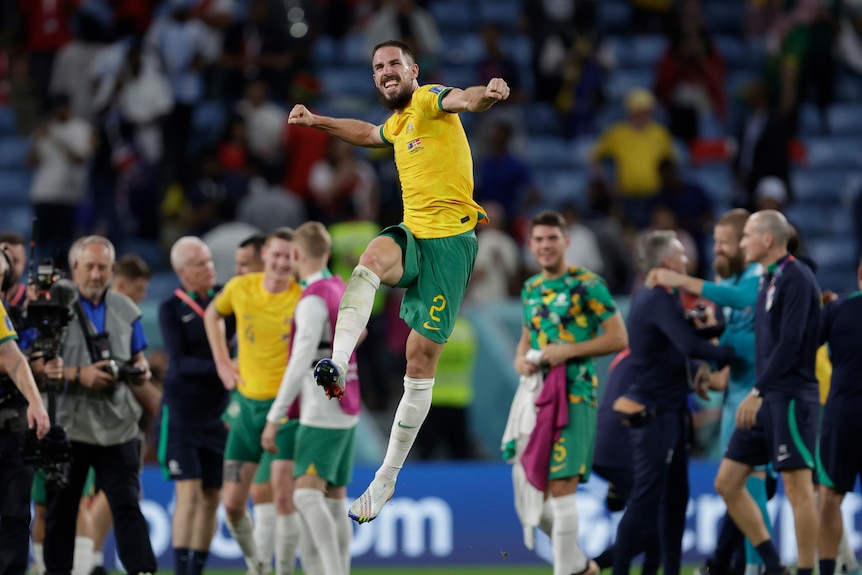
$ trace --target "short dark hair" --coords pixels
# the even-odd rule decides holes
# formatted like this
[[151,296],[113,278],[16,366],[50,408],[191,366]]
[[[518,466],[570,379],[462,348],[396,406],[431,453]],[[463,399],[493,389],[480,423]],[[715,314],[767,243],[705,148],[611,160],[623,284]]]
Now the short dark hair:
[[267,236],[266,241],[267,246],[273,239],[280,239],[285,241],[292,242],[293,240],[294,231],[292,228],[285,226],[276,229]]
[[392,47],[399,48],[405,56],[406,56],[410,59],[411,63],[415,63],[416,61],[415,55],[412,49],[404,42],[397,40],[387,40],[377,44],[373,49],[372,54],[372,59],[378,50],[387,47]]
[[152,276],[152,271],[145,261],[141,257],[136,254],[126,254],[118,259],[115,266],[114,273],[115,277],[121,277],[133,281],[141,279],[149,280]]
[[238,246],[238,248],[245,248],[251,246],[256,256],[260,257],[261,250],[268,240],[267,235],[262,233],[256,233],[243,240]]
[[26,244],[26,240],[22,234],[15,232],[8,231],[6,232],[0,232],[0,243],[3,243],[11,245],[20,245],[24,246]]
[[568,225],[563,215],[556,211],[550,210],[545,210],[537,214],[531,219],[530,226],[530,232],[537,226],[544,226],[557,227],[565,234],[567,233]]

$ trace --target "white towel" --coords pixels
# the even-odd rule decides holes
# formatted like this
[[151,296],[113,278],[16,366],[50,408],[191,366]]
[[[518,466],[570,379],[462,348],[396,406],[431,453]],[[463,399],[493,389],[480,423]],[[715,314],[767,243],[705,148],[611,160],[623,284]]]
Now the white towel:
[[[515,447],[514,456],[507,458],[507,462],[513,464],[512,475],[515,508],[523,529],[524,543],[527,549],[533,550],[535,545],[535,527],[540,524],[544,507],[544,493],[536,489],[527,481],[525,471],[520,461],[520,457],[535,426],[537,409],[535,404],[543,385],[543,375],[541,370],[530,376],[521,376],[510,409],[500,448],[504,451],[513,440]],[[537,364],[541,363],[541,350],[530,350],[527,354],[527,359]]]

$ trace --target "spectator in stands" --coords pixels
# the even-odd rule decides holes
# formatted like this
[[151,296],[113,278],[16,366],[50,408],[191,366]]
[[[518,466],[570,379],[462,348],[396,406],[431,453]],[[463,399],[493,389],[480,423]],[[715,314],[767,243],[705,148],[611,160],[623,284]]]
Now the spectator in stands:
[[33,136],[33,145],[26,160],[35,171],[30,190],[30,199],[34,207],[34,213],[39,223],[39,237],[43,254],[59,253],[65,254],[71,240],[75,235],[75,219],[70,212],[84,202],[87,188],[87,172],[86,163],[95,150],[96,140],[92,128],[87,122],[72,116],[69,97],[65,95],[54,95],[49,104],[49,115]]
[[659,167],[662,160],[674,158],[671,135],[666,128],[653,119],[655,100],[651,92],[642,88],[635,88],[626,95],[625,106],[629,118],[606,129],[601,135],[592,152],[592,171],[597,175],[601,175],[600,160],[609,159],[615,163],[616,185],[622,197],[622,206],[627,218],[639,229],[647,226],[653,197],[659,192],[661,185]]
[[623,217],[619,208],[615,203],[610,191],[603,180],[592,180],[587,189],[588,209],[586,213],[587,224],[596,236],[604,267],[603,276],[612,294],[625,293],[629,291],[633,274],[633,265],[626,237],[629,233],[623,226]]
[[204,24],[191,17],[191,0],[172,0],[167,14],[154,21],[148,33],[145,46],[159,57],[172,89],[175,105],[165,125],[164,135],[165,173],[166,181],[186,184],[193,173],[187,166],[187,151],[192,135],[192,120],[195,106],[202,101],[204,95],[202,71],[206,54],[205,37],[207,32]]
[[249,5],[246,19],[230,26],[225,35],[221,60],[222,67],[226,70],[225,85],[225,96],[230,103],[241,97],[243,87],[248,80],[260,79],[267,85],[271,94],[285,94],[287,90],[287,80],[295,60],[288,46],[289,34],[279,24],[279,20],[273,16],[269,0],[252,0]]
[[258,160],[252,159],[247,166],[248,182],[248,191],[239,202],[237,208],[236,219],[249,224],[259,229],[264,233],[270,233],[279,227],[287,226],[295,229],[307,220],[305,205],[300,198],[288,190],[285,190],[271,174],[267,175]]
[[149,282],[152,277],[152,272],[144,260],[139,256],[135,254],[126,254],[118,259],[116,263],[112,288],[132,299],[137,305],[146,300]]
[[676,163],[671,160],[664,160],[660,166],[662,185],[661,191],[655,198],[656,203],[665,206],[673,212],[680,227],[687,232],[695,242],[697,249],[697,260],[699,264],[696,273],[697,277],[703,277],[706,271],[707,256],[706,247],[707,235],[713,219],[713,203],[708,194],[697,184],[683,179],[680,174]]
[[660,33],[665,33],[671,30],[674,24],[674,4],[673,0],[630,0],[631,6],[630,26],[637,34]]
[[862,5],[856,5],[845,2],[842,7],[841,17],[838,25],[839,29],[837,40],[837,54],[841,61],[858,77],[862,76]]
[[532,45],[532,67],[535,85],[534,98],[543,102],[555,102],[559,94],[563,81],[563,71],[567,53],[571,50],[575,36],[585,33],[593,29],[596,11],[594,0],[565,0],[557,2],[538,2],[531,0],[523,0],[522,5],[526,30]]
[[[284,188],[291,190],[309,204],[311,200],[310,181],[310,173],[312,165],[326,157],[330,136],[322,131],[285,122],[282,135],[285,154]],[[313,107],[320,97],[320,86],[316,79],[308,74],[298,74],[291,87],[289,101],[311,102],[310,110],[315,111]]]
[[26,31],[26,46],[29,57],[30,74],[34,80],[40,111],[44,112],[49,110],[49,87],[55,59],[58,51],[73,39],[71,24],[72,16],[81,4],[81,0],[57,0],[49,2],[26,0],[18,0],[18,9],[23,17]]
[[416,61],[426,76],[434,70],[440,54],[442,44],[437,24],[430,12],[417,4],[414,0],[383,0],[380,7],[371,17],[365,30],[365,52],[369,58],[378,43],[393,39],[401,40],[411,48],[416,56]]
[[338,139],[330,139],[326,157],[313,165],[309,177],[309,186],[312,202],[310,209],[312,218],[327,225],[343,220],[357,218],[363,220],[376,221],[378,215],[379,199],[379,184],[377,176],[370,163],[358,157],[354,147]]
[[567,224],[567,234],[570,239],[570,243],[565,253],[565,259],[569,264],[589,269],[597,274],[603,274],[605,266],[597,238],[592,229],[584,223],[581,212],[575,202],[569,202],[562,207],[561,212]]
[[247,182],[244,176],[225,174],[218,162],[215,152],[207,150],[201,154],[198,164],[198,174],[185,191],[185,198],[191,206],[187,216],[186,229],[193,235],[201,235],[221,223],[233,220],[238,202],[247,192]]
[[237,4],[236,0],[192,0],[192,17],[200,21],[204,26],[204,31],[202,43],[203,69],[206,95],[210,98],[216,98],[221,97],[224,88],[222,70],[219,64],[226,31],[233,22]]
[[737,152],[733,165],[737,196],[734,203],[746,209],[755,209],[755,191],[760,180],[767,176],[776,176],[784,182],[790,196],[789,179],[789,171],[790,161],[788,151],[791,135],[787,116],[778,111],[768,97],[766,86],[761,80],[748,87],[746,97],[749,109],[737,133]]
[[240,173],[244,171],[246,167],[249,153],[248,146],[248,142],[247,125],[245,120],[240,114],[235,114],[230,117],[225,128],[224,133],[218,147],[218,154],[219,162],[223,169],[229,172]]
[[510,98],[504,104],[516,104],[523,103],[528,100],[529,95],[524,89],[521,82],[519,67],[515,61],[503,48],[501,44],[501,36],[499,28],[494,23],[484,23],[479,32],[484,50],[483,55],[476,64],[477,84],[485,84],[491,78],[498,77],[507,78],[511,91]]
[[77,35],[73,40],[60,49],[57,54],[51,77],[50,86],[51,93],[67,93],[70,97],[72,113],[83,120],[92,121],[95,113],[92,105],[93,99],[93,81],[88,72],[100,51],[105,47],[107,40],[106,32],[96,18],[86,13],[81,13],[76,17]]
[[247,127],[246,131],[249,150],[261,163],[266,174],[274,174],[279,169],[282,159],[281,135],[287,116],[284,110],[270,101],[267,84],[263,80],[258,79],[250,81],[246,86],[243,99],[236,104],[236,113],[244,119]]
[[688,142],[699,135],[699,121],[709,116],[721,119],[726,117],[725,72],[724,61],[701,23],[697,3],[689,0],[683,3],[680,16],[670,39],[668,47],[658,65],[656,77],[656,96],[669,113],[669,129],[674,136]]
[[775,176],[769,176],[760,180],[757,185],[755,192],[756,210],[768,210],[783,211],[788,199],[787,189],[783,181]]
[[498,121],[492,128],[489,139],[490,143],[488,154],[480,161],[477,180],[476,200],[483,203],[495,202],[501,206],[507,221],[513,223],[521,214],[521,209],[528,197],[537,197],[539,193],[533,182],[530,169],[526,162],[511,150],[512,125],[505,121]]
[[518,295],[520,286],[522,266],[521,256],[518,244],[507,231],[507,216],[502,205],[492,200],[483,200],[482,205],[488,217],[488,224],[477,228],[478,250],[472,276],[464,300],[479,304],[496,303]]
[[604,86],[610,70],[614,67],[615,61],[608,44],[595,37],[593,33],[581,33],[574,38],[563,63],[561,85],[555,101],[556,108],[565,120],[564,135],[569,138],[587,134],[593,135],[596,131],[596,120],[601,108],[605,103]]

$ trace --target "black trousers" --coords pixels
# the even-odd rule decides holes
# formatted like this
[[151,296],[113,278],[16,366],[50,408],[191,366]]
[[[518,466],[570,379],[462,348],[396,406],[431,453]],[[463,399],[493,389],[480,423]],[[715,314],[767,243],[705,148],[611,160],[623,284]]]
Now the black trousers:
[[81,494],[89,468],[94,467],[97,482],[106,495],[113,518],[118,555],[130,575],[156,572],[157,565],[149,537],[148,525],[141,512],[139,504],[140,491],[139,474],[139,443],[137,439],[111,447],[72,442],[72,462],[67,486],[62,490],[47,489],[47,511],[44,550],[47,575],[69,575],[72,569],[77,515]]
[[0,575],[22,575],[27,571],[29,556],[30,514],[30,492],[32,485],[33,469],[23,463],[20,453],[21,434],[7,431],[0,431]]

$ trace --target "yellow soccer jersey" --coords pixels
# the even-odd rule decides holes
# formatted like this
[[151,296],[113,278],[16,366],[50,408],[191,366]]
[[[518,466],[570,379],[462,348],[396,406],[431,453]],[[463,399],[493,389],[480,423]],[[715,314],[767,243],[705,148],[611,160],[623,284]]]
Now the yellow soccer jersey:
[[410,104],[400,113],[392,114],[380,128],[380,134],[384,141],[394,146],[396,163],[402,189],[404,212],[404,223],[417,239],[449,237],[474,229],[478,219],[484,219],[484,211],[473,199],[473,165],[470,147],[458,115],[442,110],[442,99],[451,88],[438,85],[427,85],[419,88],[413,93]]
[[0,304],[0,344],[9,340],[17,340],[18,337],[11,320],[6,310],[5,305]]
[[829,355],[827,345],[819,346],[816,354],[815,375],[819,384],[819,397],[821,405],[825,405],[831,386],[831,380],[833,368]]
[[301,295],[301,285],[293,281],[288,289],[278,294],[270,293],[263,288],[263,273],[251,273],[232,278],[215,298],[216,311],[222,316],[235,315],[238,344],[238,365],[243,384],[238,386],[238,391],[245,397],[256,400],[274,399],[277,394],[289,357],[294,310]]

